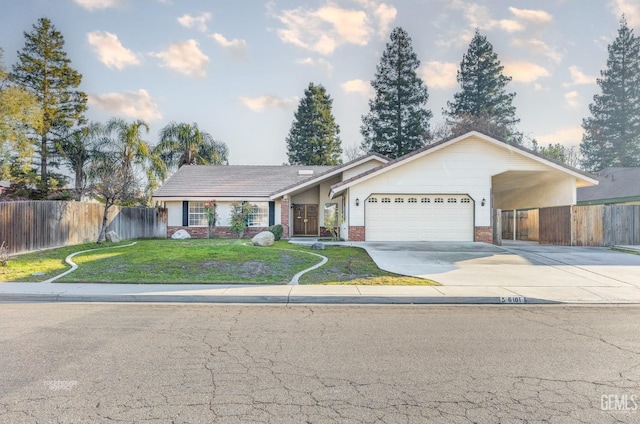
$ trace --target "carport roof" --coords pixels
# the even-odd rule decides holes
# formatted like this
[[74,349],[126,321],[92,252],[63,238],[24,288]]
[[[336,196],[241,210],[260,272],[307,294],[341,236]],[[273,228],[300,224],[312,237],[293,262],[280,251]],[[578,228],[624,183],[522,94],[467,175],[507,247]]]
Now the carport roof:
[[563,172],[570,174],[587,185],[597,185],[598,181],[592,174],[567,165],[519,145],[511,144],[506,140],[485,134],[482,132],[474,130],[458,136],[447,138],[414,151],[342,182],[332,185],[330,195],[332,198],[349,187],[357,183],[395,168],[400,165],[411,161],[447,146],[468,138],[474,136],[498,146],[522,154],[535,160],[546,164]]

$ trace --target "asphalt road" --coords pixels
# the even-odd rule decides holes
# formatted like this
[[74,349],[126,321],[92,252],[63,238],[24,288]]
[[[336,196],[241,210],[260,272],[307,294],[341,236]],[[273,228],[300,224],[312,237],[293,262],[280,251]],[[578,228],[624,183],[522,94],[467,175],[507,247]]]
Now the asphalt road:
[[158,422],[193,423],[516,423],[523,422],[578,423],[640,423],[640,306],[602,307],[532,306],[362,306],[165,304],[12,304],[0,304],[0,423]]

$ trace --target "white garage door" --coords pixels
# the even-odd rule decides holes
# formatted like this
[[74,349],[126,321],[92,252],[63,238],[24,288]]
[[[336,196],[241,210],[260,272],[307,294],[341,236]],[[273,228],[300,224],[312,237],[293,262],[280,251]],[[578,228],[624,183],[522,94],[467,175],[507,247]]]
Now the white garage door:
[[474,241],[474,212],[473,201],[466,195],[417,194],[409,195],[383,194],[372,194],[365,203],[365,236],[367,241]]

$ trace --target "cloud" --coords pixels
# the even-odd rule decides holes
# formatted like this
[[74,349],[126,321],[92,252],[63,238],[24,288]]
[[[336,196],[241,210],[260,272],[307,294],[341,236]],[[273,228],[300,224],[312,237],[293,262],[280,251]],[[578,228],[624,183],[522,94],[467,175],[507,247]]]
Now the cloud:
[[285,10],[275,17],[283,24],[282,28],[277,29],[277,35],[284,42],[324,55],[328,55],[341,45],[349,44],[362,46],[367,44],[376,26],[377,33],[385,37],[397,13],[395,7],[383,3],[379,4],[370,0],[356,0],[367,10],[354,10],[342,8],[332,3],[326,5],[317,9],[312,9],[301,7],[294,9]]
[[122,115],[136,119],[142,119],[148,122],[161,119],[162,116],[155,101],[145,89],[120,93],[110,93],[98,95],[88,95],[88,103],[115,115]]
[[581,85],[592,84],[596,83],[597,77],[585,75],[577,66],[573,65],[569,67],[569,69],[571,78],[571,82],[562,84],[566,87],[577,85]]
[[566,127],[555,132],[535,137],[537,141],[541,144],[554,143],[560,143],[566,145],[573,145],[581,143],[583,132],[583,128],[579,126],[574,127]]
[[332,72],[333,68],[332,64],[328,61],[322,58],[315,59],[310,57],[298,59],[294,62],[299,65],[317,67],[323,70],[328,73]]
[[356,93],[364,96],[368,98],[373,97],[374,93],[373,87],[371,86],[369,82],[359,79],[355,79],[344,82],[341,86],[345,93]]
[[610,0],[610,8],[613,14],[618,18],[624,14],[628,24],[631,27],[636,27],[640,25],[640,4],[635,0]]
[[564,97],[566,101],[568,106],[571,108],[578,108],[580,105],[578,98],[578,92],[576,91],[573,91],[565,93]]
[[419,74],[429,88],[440,89],[446,89],[451,88],[457,85],[457,72],[459,68],[459,65],[455,63],[434,61],[430,61],[421,65],[418,71]]
[[235,39],[229,40],[222,35],[223,34],[215,33],[209,36],[214,39],[218,45],[231,52],[235,54],[241,55],[245,53],[247,48],[247,44],[245,40],[241,39]]
[[534,38],[528,39],[524,39],[521,38],[512,40],[512,45],[519,48],[524,49],[530,52],[546,56],[554,62],[559,63],[562,59],[562,55],[542,41]]
[[76,4],[77,4],[86,9],[92,11],[92,10],[103,9],[114,7],[116,7],[120,4],[120,0],[74,0]]
[[540,78],[549,76],[550,75],[546,68],[531,62],[525,61],[503,61],[504,69],[504,74],[512,77],[514,82],[518,82],[529,83],[535,81]]
[[166,67],[184,75],[195,77],[205,77],[207,65],[209,61],[208,57],[199,49],[196,40],[190,39],[183,42],[178,42],[171,44],[167,50],[157,53],[151,53],[152,56],[160,58],[162,62],[161,66]]
[[553,20],[553,16],[547,12],[542,10],[520,9],[513,7],[509,7],[509,11],[519,19],[533,23],[538,24],[542,24],[550,22]]
[[239,97],[239,102],[250,109],[255,112],[261,112],[265,109],[270,108],[276,108],[286,110],[291,109],[298,101],[298,97],[284,98],[273,95],[262,95],[264,96],[252,97]]
[[196,16],[186,14],[176,19],[183,26],[187,28],[194,28],[202,32],[207,32],[207,27],[206,23],[211,19],[212,15],[208,12],[204,12]]
[[90,44],[98,56],[99,60],[109,68],[114,68],[121,70],[127,66],[140,64],[138,57],[130,50],[124,47],[120,42],[117,35],[107,32],[95,31],[87,34],[87,39]]

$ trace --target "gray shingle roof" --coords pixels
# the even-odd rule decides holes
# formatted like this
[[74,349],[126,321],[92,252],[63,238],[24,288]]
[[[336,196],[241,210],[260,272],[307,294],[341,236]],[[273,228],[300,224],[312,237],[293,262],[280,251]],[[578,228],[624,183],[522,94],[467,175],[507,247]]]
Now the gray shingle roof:
[[595,174],[599,182],[597,186],[578,188],[577,193],[577,202],[584,202],[633,197],[640,197],[640,168],[606,168]]
[[[171,177],[154,193],[154,197],[174,197],[178,198],[193,197],[267,197],[274,191],[316,176],[334,167],[332,166],[266,166],[232,165],[209,166],[199,165],[190,165],[182,167]],[[314,170],[314,175],[298,176],[298,170]]]

